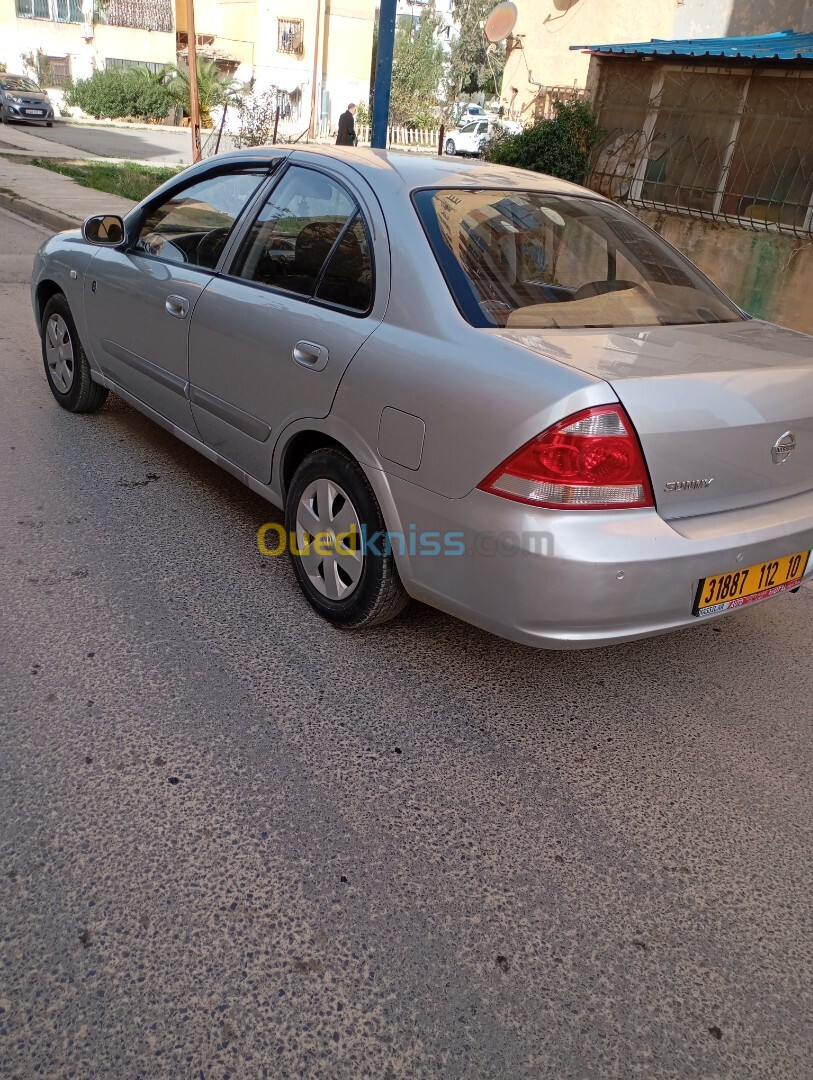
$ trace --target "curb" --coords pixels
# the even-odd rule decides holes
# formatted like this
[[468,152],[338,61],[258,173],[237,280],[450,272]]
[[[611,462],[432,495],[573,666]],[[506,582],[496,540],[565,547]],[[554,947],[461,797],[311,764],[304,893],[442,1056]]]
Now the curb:
[[19,216],[57,232],[77,228],[81,225],[81,221],[22,198],[6,190],[0,190],[0,207],[5,209]]

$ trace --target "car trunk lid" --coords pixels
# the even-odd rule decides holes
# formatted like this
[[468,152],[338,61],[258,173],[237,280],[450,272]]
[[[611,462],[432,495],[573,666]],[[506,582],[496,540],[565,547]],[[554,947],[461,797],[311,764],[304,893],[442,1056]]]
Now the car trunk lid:
[[807,336],[755,320],[741,322],[668,327],[601,330],[504,330],[497,333],[525,347],[606,380],[622,403],[640,438],[652,482],[657,508],[663,518],[674,519],[756,505],[813,489],[813,342]]

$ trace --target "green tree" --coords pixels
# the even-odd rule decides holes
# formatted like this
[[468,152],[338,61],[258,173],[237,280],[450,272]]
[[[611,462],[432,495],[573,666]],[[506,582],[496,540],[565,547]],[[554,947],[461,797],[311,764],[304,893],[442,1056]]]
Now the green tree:
[[437,103],[438,90],[443,76],[444,52],[436,37],[438,22],[433,5],[415,22],[409,17],[400,19],[396,27],[390,110],[390,124],[420,127],[433,126],[436,120],[434,110]]
[[505,64],[505,49],[502,44],[493,45],[487,41],[483,29],[486,19],[495,5],[495,0],[454,0],[453,9],[454,18],[459,28],[459,35],[453,40],[445,82],[445,95],[448,112],[461,96],[478,94],[493,95],[499,94],[501,74]]

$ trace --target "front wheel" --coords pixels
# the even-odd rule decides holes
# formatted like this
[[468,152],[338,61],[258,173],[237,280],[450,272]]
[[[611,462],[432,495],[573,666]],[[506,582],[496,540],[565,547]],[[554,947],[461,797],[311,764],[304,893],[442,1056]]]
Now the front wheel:
[[59,405],[71,412],[94,412],[106,401],[108,389],[92,381],[89,363],[80,341],[67,299],[62,293],[56,293],[48,301],[43,312],[41,325],[42,353],[46,376],[51,390]]
[[291,560],[299,584],[310,604],[327,620],[346,629],[367,628],[387,622],[400,613],[408,600],[397,572],[382,513],[368,480],[356,462],[344,451],[332,447],[313,451],[298,467],[287,493],[285,519]]
[[455,142],[451,139],[447,139],[445,146],[445,151],[447,155],[456,155],[456,147]]

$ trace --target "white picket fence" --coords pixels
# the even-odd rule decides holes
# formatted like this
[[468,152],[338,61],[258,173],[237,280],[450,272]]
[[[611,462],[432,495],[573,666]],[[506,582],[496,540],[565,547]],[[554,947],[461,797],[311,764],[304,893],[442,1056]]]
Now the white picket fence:
[[[439,129],[417,129],[398,126],[389,126],[387,140],[389,146],[407,146],[437,148],[439,139]],[[357,133],[359,144],[368,145],[371,140],[371,127],[366,125],[357,127]]]
[[[387,143],[388,147],[423,147],[429,149],[437,149],[440,133],[438,128],[430,129],[414,129],[401,126],[390,126],[388,130]],[[371,126],[356,124],[356,132],[359,145],[369,145],[371,140]],[[327,121],[321,121],[319,131],[319,136],[324,139],[335,138],[336,131]]]

